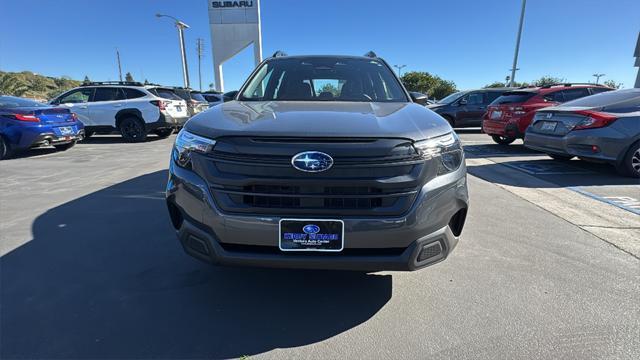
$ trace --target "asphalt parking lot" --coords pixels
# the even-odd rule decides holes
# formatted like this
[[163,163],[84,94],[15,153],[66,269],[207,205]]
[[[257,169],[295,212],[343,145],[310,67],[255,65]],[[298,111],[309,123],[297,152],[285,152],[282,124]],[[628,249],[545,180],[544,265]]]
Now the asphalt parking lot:
[[635,180],[618,176],[612,168],[576,161],[557,163],[516,143],[507,147],[493,145],[488,137],[474,130],[459,130],[468,158],[471,210],[461,240],[449,260],[414,273],[364,273],[212,267],[184,254],[170,225],[163,194],[172,138],[125,145],[117,136],[97,136],[62,154],[42,149],[0,163],[0,267],[0,358],[236,358],[240,357],[332,359],[343,358],[510,358],[640,359],[640,218],[639,214],[640,184]]

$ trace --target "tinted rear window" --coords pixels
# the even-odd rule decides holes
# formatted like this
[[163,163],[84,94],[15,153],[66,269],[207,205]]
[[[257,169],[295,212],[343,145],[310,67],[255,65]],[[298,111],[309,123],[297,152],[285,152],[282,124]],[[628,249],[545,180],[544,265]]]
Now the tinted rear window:
[[201,93],[193,92],[191,94],[191,98],[194,100],[203,102],[207,102],[207,100],[203,97]]
[[502,95],[502,92],[498,92],[492,91],[493,92],[488,92],[486,93],[487,99],[486,103],[491,103],[495,100]]
[[492,102],[491,105],[498,105],[505,104],[520,103],[525,102],[537,94],[534,92],[507,92],[502,95]]
[[605,108],[605,110],[612,111],[616,109],[624,109],[636,107],[636,110],[631,111],[639,111],[638,107],[640,106],[640,89],[626,89],[615,91],[605,92],[571,101],[564,104],[562,106],[580,107]]
[[175,94],[171,89],[156,88],[152,88],[147,90],[151,92],[151,93],[159,97],[172,100],[183,100],[183,99]]
[[110,101],[121,100],[123,99],[123,94],[119,88],[112,88],[106,87],[104,88],[96,88],[92,102]]
[[123,88],[124,91],[127,99],[133,99],[143,97],[147,95],[143,92],[135,89],[129,88]]
[[44,107],[48,106],[48,105],[31,100],[16,97],[4,96],[0,96],[0,109],[16,108],[23,107]]
[[221,101],[221,98],[219,96],[215,95],[203,95],[206,100],[210,102],[216,102]]

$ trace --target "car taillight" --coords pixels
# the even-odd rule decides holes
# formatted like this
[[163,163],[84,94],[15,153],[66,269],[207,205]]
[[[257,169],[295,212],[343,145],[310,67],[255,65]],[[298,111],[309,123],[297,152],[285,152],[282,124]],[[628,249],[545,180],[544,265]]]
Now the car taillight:
[[28,122],[40,122],[40,121],[35,115],[21,114],[15,114],[14,117],[16,120]]
[[160,100],[153,100],[149,102],[159,108],[159,110],[166,110],[167,102]]
[[581,111],[576,111],[575,113],[588,117],[579,122],[573,129],[574,130],[586,129],[599,128],[607,126],[617,120],[617,117],[611,114],[605,113],[589,110],[585,110]]
[[72,112],[70,115],[70,117],[67,121],[71,122],[79,120],[78,119],[77,114]]

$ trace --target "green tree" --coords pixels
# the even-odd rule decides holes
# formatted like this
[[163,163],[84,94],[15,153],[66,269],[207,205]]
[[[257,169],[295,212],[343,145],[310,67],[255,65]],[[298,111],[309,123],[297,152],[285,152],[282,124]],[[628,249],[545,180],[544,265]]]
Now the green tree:
[[610,79],[603,82],[603,86],[604,85],[611,88],[618,89],[622,88],[623,84],[624,83],[618,83],[614,80]]
[[131,73],[129,72],[127,72],[125,76],[125,81],[129,82],[133,82],[135,81]]
[[339,91],[337,87],[336,88],[333,84],[327,83],[323,85],[323,86],[320,90],[320,92],[328,92],[332,94],[333,94],[334,97],[337,97],[339,95]]
[[544,86],[563,83],[566,82],[566,79],[552,76],[546,75],[532,82],[532,85],[537,86]]
[[13,73],[0,73],[0,94],[16,96],[21,96],[25,94],[30,88],[29,84],[17,74]]
[[436,75],[433,75],[427,72],[412,71],[404,74],[401,79],[406,88],[410,91],[415,91],[427,94],[430,97],[441,99],[457,91],[455,83],[451,81],[443,79]]
[[[508,87],[511,85],[508,83],[498,81],[495,82],[490,84],[485,85],[484,88],[497,88]],[[514,87],[518,87],[527,86],[530,84],[526,82],[514,82]]]

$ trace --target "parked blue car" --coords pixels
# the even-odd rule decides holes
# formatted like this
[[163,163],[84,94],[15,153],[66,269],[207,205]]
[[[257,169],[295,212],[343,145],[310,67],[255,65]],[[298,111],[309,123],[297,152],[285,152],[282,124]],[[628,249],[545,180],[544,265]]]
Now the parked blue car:
[[67,108],[57,107],[18,97],[8,96],[0,96],[0,160],[9,157],[15,152],[32,148],[47,146],[53,146],[59,150],[66,150],[74,146],[76,142],[82,140],[84,136],[84,125],[78,120],[76,115]]

